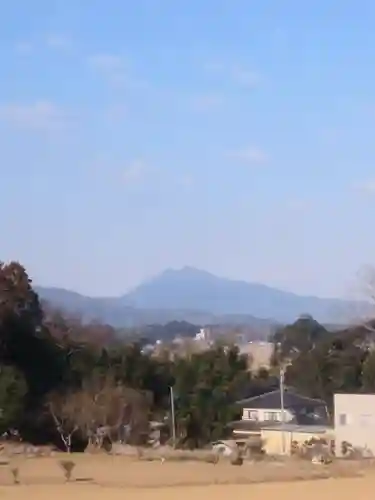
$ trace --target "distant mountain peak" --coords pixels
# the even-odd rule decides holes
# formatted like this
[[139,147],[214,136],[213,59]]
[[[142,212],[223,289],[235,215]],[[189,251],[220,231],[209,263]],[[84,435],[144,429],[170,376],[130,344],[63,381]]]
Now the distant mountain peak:
[[186,265],[180,268],[169,268],[165,270],[165,271],[158,275],[159,277],[165,275],[165,274],[184,275],[206,276],[214,276],[213,274],[205,270],[200,269],[195,267]]
[[143,286],[158,283],[173,283],[177,282],[181,283],[192,282],[198,283],[217,280],[221,279],[207,271],[201,270],[197,268],[190,266],[185,266],[181,268],[169,268],[159,274],[154,276],[150,279],[138,286],[130,292],[130,294],[135,290]]
[[[315,297],[301,296],[261,284],[219,277],[207,271],[190,266],[185,266],[179,269],[170,268],[136,287],[124,296],[116,298],[101,298],[91,299],[64,290],[52,289],[41,291],[41,296],[54,303],[67,306],[71,310],[84,310],[89,311],[88,317],[96,316],[105,318],[114,317],[117,324],[123,324],[123,317],[132,314],[140,318],[168,317],[168,319],[182,319],[200,316],[215,318],[233,316],[241,317],[244,322],[246,317],[251,317],[280,322],[292,322],[306,313],[322,323],[345,323],[350,319],[347,315],[361,304],[337,299],[326,299]],[[197,321],[200,325],[205,321]]]
[[125,297],[128,304],[136,308],[155,309],[208,311],[216,315],[251,315],[259,318],[272,319],[283,322],[295,321],[302,313],[308,313],[319,321],[328,322],[346,322],[345,311],[349,310],[348,302],[337,299],[326,299],[315,297],[302,296],[261,284],[219,277],[209,272],[189,266],[185,266],[179,269],[168,269],[153,278],[130,291]]

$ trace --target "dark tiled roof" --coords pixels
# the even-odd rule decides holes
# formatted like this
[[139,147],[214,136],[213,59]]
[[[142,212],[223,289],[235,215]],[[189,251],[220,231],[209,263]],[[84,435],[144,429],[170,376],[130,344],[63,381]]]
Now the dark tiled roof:
[[[281,394],[280,389],[260,395],[235,402],[237,406],[252,408],[279,409],[281,406]],[[284,408],[296,408],[306,406],[326,406],[326,404],[323,400],[310,398],[296,393],[294,389],[288,387],[284,389]]]

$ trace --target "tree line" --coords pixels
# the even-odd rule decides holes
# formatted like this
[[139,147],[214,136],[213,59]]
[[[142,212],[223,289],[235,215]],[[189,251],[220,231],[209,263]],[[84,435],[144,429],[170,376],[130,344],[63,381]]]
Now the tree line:
[[335,391],[375,391],[375,355],[372,349],[372,328],[369,324],[331,333],[310,317],[299,318],[295,323],[279,329],[273,336],[274,350],[271,368],[254,373],[249,368],[249,360],[233,345],[216,345],[205,351],[171,356],[164,352],[157,355],[145,352],[136,338],[125,341],[109,325],[83,324],[41,303],[23,266],[16,262],[0,265],[0,433],[15,430],[23,440],[36,444],[53,443],[63,449],[84,449],[88,444],[102,445],[104,440],[124,440],[137,444],[146,443],[152,421],[159,421],[171,435],[171,386],[174,394],[177,446],[195,448],[225,436],[230,421],[240,418],[235,400],[253,396],[278,387],[279,366],[286,366],[286,383],[295,387],[303,394],[324,399],[330,405]]

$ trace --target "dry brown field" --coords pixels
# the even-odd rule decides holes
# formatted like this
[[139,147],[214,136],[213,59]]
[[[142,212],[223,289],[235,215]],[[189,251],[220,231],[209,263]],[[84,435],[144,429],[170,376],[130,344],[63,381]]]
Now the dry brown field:
[[368,500],[375,489],[375,465],[354,463],[344,463],[325,466],[314,465],[308,462],[285,461],[281,463],[247,462],[237,467],[221,461],[216,465],[206,463],[185,461],[175,462],[145,461],[127,457],[115,457],[104,455],[72,455],[76,464],[73,480],[67,484],[59,465],[60,456],[44,458],[17,458],[13,465],[19,467],[21,484],[13,485],[9,466],[5,465],[0,466],[0,499],[25,500],[115,500],[120,499],[133,500],[224,500],[229,498],[258,500],[275,497],[279,500],[312,500],[318,498],[340,498],[340,500]]

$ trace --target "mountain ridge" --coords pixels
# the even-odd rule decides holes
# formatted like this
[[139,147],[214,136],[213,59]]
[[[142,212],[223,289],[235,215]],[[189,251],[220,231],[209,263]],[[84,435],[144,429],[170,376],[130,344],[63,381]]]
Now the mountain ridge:
[[80,314],[87,320],[97,319],[118,326],[125,326],[174,320],[185,320],[199,324],[219,322],[272,323],[278,322],[285,323],[293,321],[302,314],[309,314],[322,323],[346,324],[358,309],[365,311],[371,307],[365,303],[333,298],[323,298],[312,295],[305,296],[266,285],[219,277],[207,271],[186,266],[181,269],[168,269],[135,287],[125,294],[118,297],[89,297],[79,293],[55,287],[35,287],[41,298],[56,306],[71,312]]

